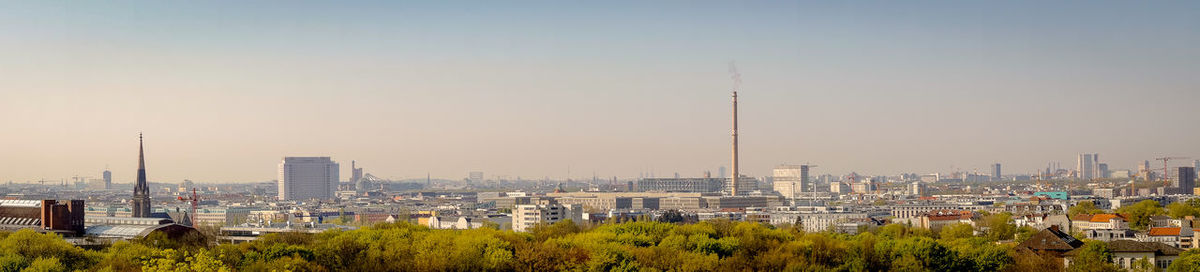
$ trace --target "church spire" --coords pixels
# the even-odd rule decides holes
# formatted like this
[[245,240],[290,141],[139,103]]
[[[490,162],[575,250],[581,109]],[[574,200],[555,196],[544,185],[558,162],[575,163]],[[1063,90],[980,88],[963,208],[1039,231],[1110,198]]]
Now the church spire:
[[133,207],[131,210],[134,217],[150,217],[151,215],[149,190],[146,176],[144,154],[144,147],[142,134],[139,131],[139,156],[136,185],[135,186],[131,203]]
[[[144,155],[143,148],[144,150],[143,138],[142,133],[139,132],[139,165],[138,169],[140,170],[144,170],[145,168]],[[139,177],[139,181],[141,180]]]

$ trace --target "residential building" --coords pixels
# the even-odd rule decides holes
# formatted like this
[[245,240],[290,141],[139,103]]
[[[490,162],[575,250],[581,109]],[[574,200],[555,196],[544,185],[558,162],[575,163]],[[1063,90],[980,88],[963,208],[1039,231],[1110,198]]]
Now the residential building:
[[1017,245],[1016,250],[1027,250],[1039,255],[1048,256],[1056,258],[1062,258],[1066,253],[1083,246],[1084,242],[1059,229],[1058,226],[1051,226],[1035,234],[1021,243]]
[[1127,215],[1114,213],[1112,214],[1080,214],[1071,218],[1073,227],[1082,230],[1093,230],[1116,229],[1129,229]]
[[[1142,242],[1130,240],[1114,240],[1108,242],[1107,246],[1112,256],[1112,260],[1116,266],[1122,269],[1132,269],[1137,262],[1143,259],[1161,271],[1165,270],[1179,255],[1183,250],[1162,243],[1152,242]],[[1064,254],[1067,258],[1064,263],[1068,268],[1071,263],[1071,259],[1079,254],[1080,249],[1075,249]]]
[[279,165],[279,174],[278,199],[283,200],[333,199],[339,180],[339,165],[328,157],[285,157]]
[[832,228],[836,228],[838,224],[847,223],[851,223],[863,219],[869,219],[868,213],[836,213],[814,212],[778,211],[771,213],[770,219],[770,223],[774,225],[797,224],[803,228],[806,232],[819,232],[829,230]]
[[514,231],[523,232],[539,224],[553,224],[565,220],[571,220],[577,224],[583,222],[582,215],[582,206],[578,204],[565,205],[544,201],[538,204],[530,204],[516,205],[513,211],[513,221],[512,226]]
[[1138,241],[1147,242],[1156,242],[1166,244],[1175,247],[1185,249],[1196,248],[1195,239],[1195,235],[1196,230],[1190,227],[1153,227],[1144,233],[1139,233],[1135,235]]
[[427,226],[433,229],[473,229],[482,227],[483,223],[482,221],[473,219],[468,217],[458,217],[457,220],[451,220],[447,218],[446,218],[436,216],[429,218]]
[[1081,214],[1071,218],[1071,222],[1073,230],[1081,231],[1087,238],[1096,240],[1107,241],[1126,239],[1131,239],[1135,237],[1134,232],[1129,229],[1128,221],[1128,216],[1123,214],[1096,214],[1092,215],[1086,214]]
[[1060,231],[1067,232],[1071,232],[1071,222],[1067,215],[1061,214],[1052,215],[1048,214],[1035,214],[1016,216],[1013,220],[1014,224],[1018,227],[1028,226],[1037,229],[1055,228]]
[[978,215],[972,211],[954,210],[943,210],[941,211],[935,211],[927,213],[919,217],[920,227],[926,229],[936,232],[940,231],[944,227],[960,223],[967,224],[974,226],[974,219],[977,219]]

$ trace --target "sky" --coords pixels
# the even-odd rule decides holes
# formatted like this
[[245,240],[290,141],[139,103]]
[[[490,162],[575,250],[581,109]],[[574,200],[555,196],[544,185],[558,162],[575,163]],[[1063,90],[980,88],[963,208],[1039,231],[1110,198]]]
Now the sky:
[[1097,153],[1113,169],[1132,169],[1136,163],[1162,156],[1200,156],[1200,127],[1200,1],[689,1],[350,1],[0,1],[0,181],[57,180],[77,175],[96,177],[107,167],[119,183],[133,181],[137,163],[137,133],[145,133],[148,178],[157,182],[248,182],[274,180],[283,156],[332,156],[347,177],[351,159],[375,176],[394,179],[426,177],[461,179],[471,171],[483,171],[488,178],[636,177],[642,174],[696,176],[729,164],[731,60],[742,76],[739,106],[742,172],[763,177],[778,163],[813,163],[815,173],[895,174],[987,170],[991,163],[1002,163],[1007,173],[1030,173],[1054,160],[1071,169],[1079,153]]

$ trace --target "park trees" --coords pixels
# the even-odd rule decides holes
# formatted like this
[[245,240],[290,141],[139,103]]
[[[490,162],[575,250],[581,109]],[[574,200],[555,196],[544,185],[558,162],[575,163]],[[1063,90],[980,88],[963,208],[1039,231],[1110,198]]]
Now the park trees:
[[1157,215],[1161,215],[1165,214],[1164,210],[1158,201],[1151,200],[1144,200],[1133,205],[1122,207],[1116,211],[1119,213],[1129,215],[1130,228],[1138,230],[1145,230],[1148,226],[1150,222],[1150,217]]

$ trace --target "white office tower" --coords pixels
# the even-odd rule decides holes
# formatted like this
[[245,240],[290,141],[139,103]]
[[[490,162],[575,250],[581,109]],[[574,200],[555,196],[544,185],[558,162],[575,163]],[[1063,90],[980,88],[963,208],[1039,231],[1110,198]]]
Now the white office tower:
[[284,200],[332,199],[337,188],[339,179],[339,165],[328,157],[285,157],[279,165],[279,174],[278,199]]
[[919,197],[923,195],[924,191],[924,186],[918,181],[916,182],[912,182],[910,185],[910,194],[914,195]]
[[513,222],[512,226],[514,231],[523,232],[539,224],[553,224],[563,220],[571,219],[574,224],[579,224],[583,221],[581,204],[572,204],[566,205],[542,202],[538,204],[515,205],[513,212]]
[[773,189],[781,194],[784,198],[792,198],[799,197],[801,192],[810,192],[814,191],[813,185],[808,177],[809,165],[779,165],[773,169]]
[[1098,154],[1080,154],[1078,160],[1077,164],[1077,168],[1078,178],[1085,180],[1091,180],[1100,176],[1097,174],[1098,166],[1097,164]]

